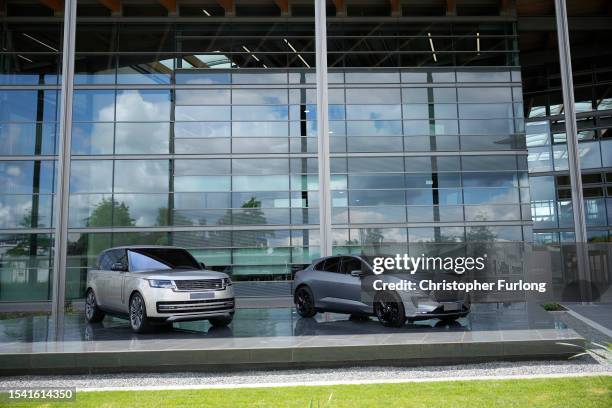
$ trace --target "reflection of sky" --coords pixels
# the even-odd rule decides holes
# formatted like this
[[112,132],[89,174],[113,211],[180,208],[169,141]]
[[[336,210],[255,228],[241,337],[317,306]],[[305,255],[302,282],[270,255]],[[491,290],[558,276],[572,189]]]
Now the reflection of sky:
[[[34,161],[10,161],[8,162],[0,162],[0,194],[31,194],[33,191]],[[42,161],[41,164],[39,192],[44,193],[53,192],[53,162],[49,161]]]
[[[35,150],[37,126],[33,123],[29,123],[25,124],[19,123],[4,124],[0,123],[0,155],[33,155]],[[54,153],[56,132],[57,124],[53,123],[44,123],[42,126],[42,140],[41,153],[45,155]]]

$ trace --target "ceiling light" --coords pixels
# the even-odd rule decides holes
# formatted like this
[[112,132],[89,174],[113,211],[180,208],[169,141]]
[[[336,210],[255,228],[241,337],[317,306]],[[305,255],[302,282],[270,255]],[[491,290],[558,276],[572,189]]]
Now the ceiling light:
[[480,53],[480,36],[479,32],[476,33],[477,39],[477,52],[479,56]]
[[[253,58],[258,62],[260,62],[260,60],[256,55],[252,54],[251,55],[252,59]],[[251,53],[251,52],[247,47],[243,45],[242,48],[247,52]]]
[[298,58],[303,62],[303,64],[309,68],[311,68],[311,67],[297,51],[289,41],[285,38],[284,37],[284,42],[290,47],[293,52],[297,54]]
[[25,33],[23,33],[24,36],[47,48],[48,48],[56,52],[59,52],[59,50],[55,48],[50,45],[43,42],[32,36]]
[[18,54],[17,56],[22,59],[28,62],[32,63],[34,62],[30,59],[22,55],[20,55]]
[[206,9],[202,9],[202,11],[206,16],[210,17],[211,15]]
[[433,57],[435,63],[436,61],[437,63],[437,57],[436,55],[434,46],[432,38],[431,33],[428,32],[428,36],[429,42]]

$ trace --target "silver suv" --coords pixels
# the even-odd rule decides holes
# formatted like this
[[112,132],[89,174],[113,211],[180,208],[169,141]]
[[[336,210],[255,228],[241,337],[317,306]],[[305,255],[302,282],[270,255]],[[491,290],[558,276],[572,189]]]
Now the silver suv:
[[436,318],[443,320],[452,321],[467,315],[470,310],[470,296],[464,291],[381,291],[373,290],[373,281],[378,280],[388,283],[396,283],[402,280],[414,281],[417,285],[420,279],[461,279],[456,276],[440,275],[436,277],[405,274],[389,274],[375,275],[372,271],[370,259],[366,256],[333,256],[315,260],[310,266],[296,273],[294,281],[294,302],[298,313],[303,317],[312,317],[318,312],[326,311],[350,314],[354,316],[366,316],[375,315],[384,326],[401,327],[407,321],[424,320]]
[[129,318],[132,330],[138,333],[149,331],[155,322],[164,323],[207,319],[213,326],[227,326],[233,319],[235,303],[232,282],[227,274],[206,270],[204,264],[198,263],[190,253],[183,248],[160,246],[127,246],[113,248],[103,251],[98,258],[98,266],[88,272],[86,295],[86,317],[89,322],[100,322],[106,314]]

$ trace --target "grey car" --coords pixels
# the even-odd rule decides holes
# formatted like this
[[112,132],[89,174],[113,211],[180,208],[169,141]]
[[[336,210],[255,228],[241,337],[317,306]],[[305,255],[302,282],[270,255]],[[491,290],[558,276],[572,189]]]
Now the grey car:
[[206,319],[214,326],[227,326],[233,319],[235,303],[232,282],[227,274],[208,270],[187,251],[181,248],[164,246],[128,246],[111,248],[100,253],[97,267],[88,272],[86,294],[86,319],[91,322],[100,322],[106,314],[129,318],[132,330],[139,333],[149,331],[155,323],[169,324],[180,321],[202,320]]
[[[424,320],[436,318],[449,321],[453,321],[468,314],[471,306],[469,294],[461,291],[380,291],[371,289],[374,280],[381,279],[385,282],[398,282],[402,280],[417,281],[425,277],[406,274],[389,274],[375,275],[372,271],[370,258],[366,256],[345,255],[319,258],[306,268],[296,273],[294,281],[294,302],[298,313],[303,317],[312,317],[318,312],[346,313],[355,316],[368,316],[375,315],[384,326],[401,327],[408,321]],[[446,276],[447,279],[457,278]]]

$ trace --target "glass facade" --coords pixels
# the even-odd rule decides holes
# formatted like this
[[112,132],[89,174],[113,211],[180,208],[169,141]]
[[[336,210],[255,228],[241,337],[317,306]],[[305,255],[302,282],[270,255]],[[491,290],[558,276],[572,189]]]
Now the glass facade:
[[0,301],[37,301],[50,299],[53,239],[52,230],[57,136],[58,132],[60,75],[58,75],[62,48],[62,20],[40,24],[4,21],[0,19],[0,247]]
[[[202,8],[183,3],[171,17],[158,2],[125,3],[119,14],[91,2],[79,2],[76,35],[70,176],[68,259],[66,299],[82,299],[87,272],[103,249],[123,244],[167,244],[185,247],[210,268],[230,273],[234,280],[291,280],[293,272],[320,255],[319,161],[329,159],[333,253],[422,253],[425,245],[475,241],[524,242],[561,239],[558,234],[572,235],[558,74],[548,75],[550,87],[536,88],[532,76],[545,76],[522,55],[524,38],[516,15],[463,19],[463,9],[425,21],[410,18],[413,9],[370,8],[355,4],[338,11],[330,1],[327,12],[327,68],[328,85],[330,157],[321,158],[317,150],[317,97],[314,2],[293,3],[289,13],[239,2],[234,10],[225,10],[216,2]],[[0,302],[50,300],[59,112],[63,16],[42,5],[24,9],[10,1],[0,20],[2,29],[0,59]],[[609,124],[608,72],[595,64],[588,83],[582,81],[577,92],[582,157],[588,224],[604,234],[609,233],[612,146],[607,141]]]
[[[588,242],[612,242],[612,174],[609,170],[612,166],[612,102],[611,95],[612,52],[602,38],[609,31],[596,25],[587,30],[578,23],[577,17],[593,16],[590,10],[570,10],[570,22],[569,29],[572,60],[575,106],[577,118],[580,164],[582,177],[585,217]],[[532,198],[534,241],[543,244],[550,244],[575,241],[565,124],[558,56],[547,60],[538,60],[526,58],[523,67],[526,127],[526,139],[529,152],[528,160]],[[522,34],[532,42],[537,37],[556,35],[554,29],[539,28]],[[528,55],[534,45],[526,41],[524,54]]]

